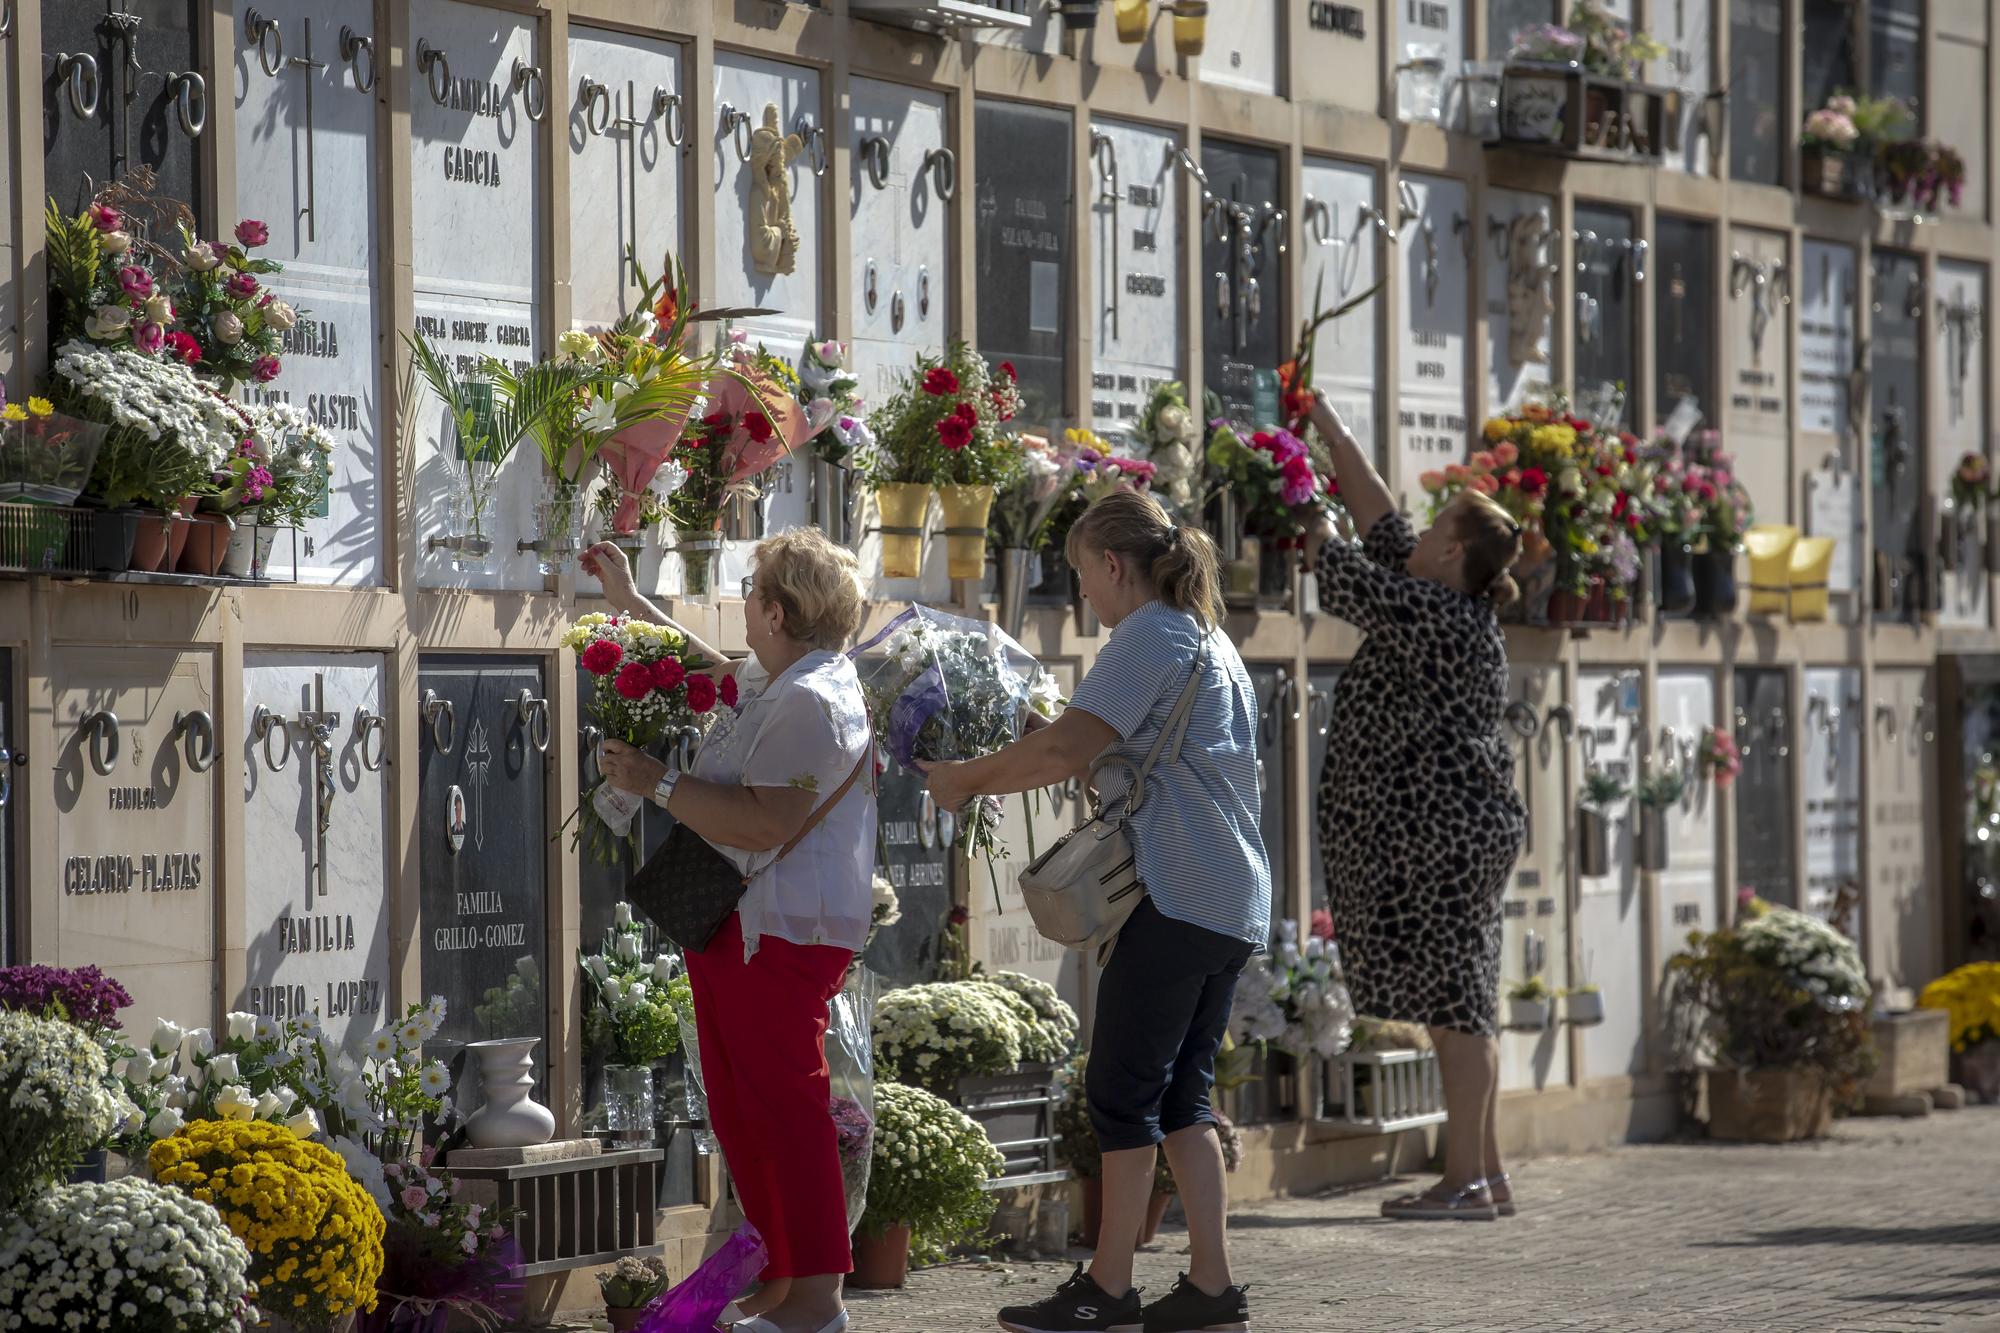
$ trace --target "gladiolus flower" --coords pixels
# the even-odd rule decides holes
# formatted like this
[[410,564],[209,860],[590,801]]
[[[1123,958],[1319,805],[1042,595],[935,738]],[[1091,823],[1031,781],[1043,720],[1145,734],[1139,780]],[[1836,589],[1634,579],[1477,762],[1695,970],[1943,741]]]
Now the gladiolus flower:
[[239,222],[235,229],[235,235],[238,242],[248,248],[261,247],[269,242],[269,230],[264,222],[252,219],[246,219]]
[[594,675],[601,676],[609,674],[617,668],[623,656],[623,650],[619,644],[606,640],[598,640],[587,646],[581,656],[581,664]]
[[686,685],[686,699],[689,709],[698,715],[707,713],[713,708],[717,700],[718,692],[715,682],[711,677],[704,675],[696,675],[688,678]]

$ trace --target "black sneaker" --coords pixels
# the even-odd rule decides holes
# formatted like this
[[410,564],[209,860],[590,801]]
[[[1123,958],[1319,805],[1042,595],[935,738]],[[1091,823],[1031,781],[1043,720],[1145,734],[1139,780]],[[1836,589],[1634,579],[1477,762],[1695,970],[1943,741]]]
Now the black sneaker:
[[1181,1274],[1175,1285],[1165,1296],[1145,1306],[1142,1318],[1143,1333],[1246,1333],[1250,1328],[1247,1286],[1231,1286],[1218,1296],[1209,1296],[1189,1282],[1185,1274]]
[[1121,1297],[1111,1297],[1077,1264],[1074,1274],[1061,1285],[1053,1295],[1035,1304],[1002,1308],[998,1317],[999,1327],[1012,1333],[1140,1333],[1143,1307],[1137,1287]]

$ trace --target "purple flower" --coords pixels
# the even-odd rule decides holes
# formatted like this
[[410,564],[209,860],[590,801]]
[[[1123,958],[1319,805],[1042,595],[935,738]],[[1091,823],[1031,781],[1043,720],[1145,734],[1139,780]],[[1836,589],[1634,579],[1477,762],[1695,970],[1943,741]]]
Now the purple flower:
[[280,360],[276,356],[266,355],[258,359],[253,368],[253,377],[260,383],[267,383],[277,378],[281,371]]
[[119,270],[118,278],[122,291],[131,299],[143,301],[153,294],[153,277],[145,268],[135,265],[128,265]]
[[259,284],[255,276],[246,272],[238,272],[230,276],[225,285],[229,294],[240,299],[248,299],[256,295],[259,289]]
[[36,964],[0,968],[0,1008],[59,1016],[86,1027],[118,1028],[117,1010],[130,1006],[133,1000],[125,988],[92,964],[70,970]]
[[163,325],[149,322],[133,325],[131,337],[134,344],[142,351],[150,355],[157,355],[163,350],[165,343],[165,330]]

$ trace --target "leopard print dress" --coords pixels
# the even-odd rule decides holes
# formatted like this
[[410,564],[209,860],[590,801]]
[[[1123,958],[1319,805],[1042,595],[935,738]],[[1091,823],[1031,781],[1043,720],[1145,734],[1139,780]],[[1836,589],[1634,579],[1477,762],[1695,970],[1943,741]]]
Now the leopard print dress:
[[1526,814],[1513,782],[1513,754],[1500,729],[1509,689],[1504,639],[1491,603],[1405,572],[1416,538],[1407,518],[1395,513],[1378,520],[1360,546],[1329,540],[1316,565],[1322,608],[1364,631],[1364,643],[1340,678],[1318,798],[1318,826],[1336,938],[1356,1010],[1368,1016],[1486,1035],[1496,1034],[1502,925],[1501,899],[1526,834]]

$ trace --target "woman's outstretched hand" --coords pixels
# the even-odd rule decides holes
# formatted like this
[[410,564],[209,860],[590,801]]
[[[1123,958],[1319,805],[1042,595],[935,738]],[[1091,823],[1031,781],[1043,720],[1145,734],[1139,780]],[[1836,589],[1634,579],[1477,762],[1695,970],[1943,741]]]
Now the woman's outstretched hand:
[[598,542],[586,550],[578,561],[583,572],[599,581],[608,599],[615,601],[635,589],[628,559],[623,549],[610,542]]
[[977,793],[964,776],[964,763],[956,761],[918,761],[913,765],[928,777],[927,789],[940,810],[955,811],[968,804]]

